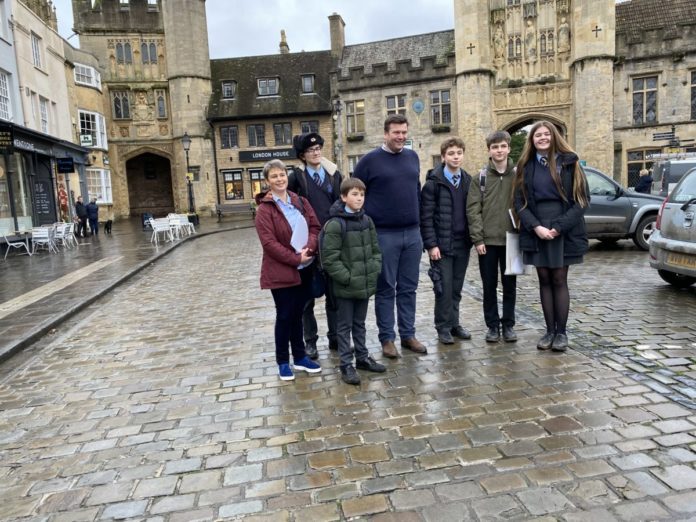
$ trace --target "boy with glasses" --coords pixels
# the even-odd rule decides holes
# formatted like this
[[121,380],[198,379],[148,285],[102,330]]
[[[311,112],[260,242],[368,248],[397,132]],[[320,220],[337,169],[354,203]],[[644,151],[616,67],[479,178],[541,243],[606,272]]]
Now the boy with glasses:
[[[324,140],[318,133],[312,132],[294,136],[293,145],[296,154],[301,163],[290,172],[287,189],[307,199],[314,210],[322,228],[330,216],[330,209],[332,205],[340,196],[340,188],[342,177],[335,164],[323,157],[322,152]],[[314,360],[318,358],[317,344],[318,336],[318,328],[314,312],[315,299],[310,299],[305,306],[303,317],[303,329],[307,355]],[[331,285],[327,285],[326,308],[329,348],[335,351],[338,347],[336,336],[336,306],[331,291]]]

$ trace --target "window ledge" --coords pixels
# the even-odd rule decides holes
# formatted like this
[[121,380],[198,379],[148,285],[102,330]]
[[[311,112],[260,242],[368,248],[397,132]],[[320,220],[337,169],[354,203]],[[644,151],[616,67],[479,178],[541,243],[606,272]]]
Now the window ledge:
[[359,134],[355,133],[357,134],[350,134],[346,136],[346,140],[349,142],[354,142],[363,141],[365,137],[365,135],[363,134]]

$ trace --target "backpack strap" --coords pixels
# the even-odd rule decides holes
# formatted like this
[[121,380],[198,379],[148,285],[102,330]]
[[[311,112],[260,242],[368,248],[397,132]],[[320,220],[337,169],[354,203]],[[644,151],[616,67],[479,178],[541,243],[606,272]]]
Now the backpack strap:
[[487,167],[483,167],[479,172],[480,184],[481,199],[481,203],[483,203],[484,195],[486,187],[487,173]]

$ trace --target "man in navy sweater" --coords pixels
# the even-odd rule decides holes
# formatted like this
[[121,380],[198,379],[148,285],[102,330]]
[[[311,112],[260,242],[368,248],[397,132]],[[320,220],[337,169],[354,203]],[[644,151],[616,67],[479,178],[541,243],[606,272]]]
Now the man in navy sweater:
[[384,126],[384,144],[364,156],[355,167],[354,176],[364,182],[367,188],[364,209],[376,226],[379,245],[382,252],[382,271],[378,279],[375,308],[379,337],[385,357],[394,358],[399,356],[395,343],[395,303],[398,313],[398,330],[402,347],[419,354],[427,354],[427,348],[415,338],[416,293],[418,284],[420,262],[423,246],[419,228],[420,165],[417,154],[411,150],[404,148],[408,132],[408,121],[402,114],[387,116]]

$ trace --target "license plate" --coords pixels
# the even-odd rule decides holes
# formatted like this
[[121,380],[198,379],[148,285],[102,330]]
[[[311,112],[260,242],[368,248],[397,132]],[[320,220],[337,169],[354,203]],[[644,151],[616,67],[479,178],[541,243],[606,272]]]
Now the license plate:
[[667,263],[674,266],[696,269],[696,256],[674,253],[669,253],[667,257]]

